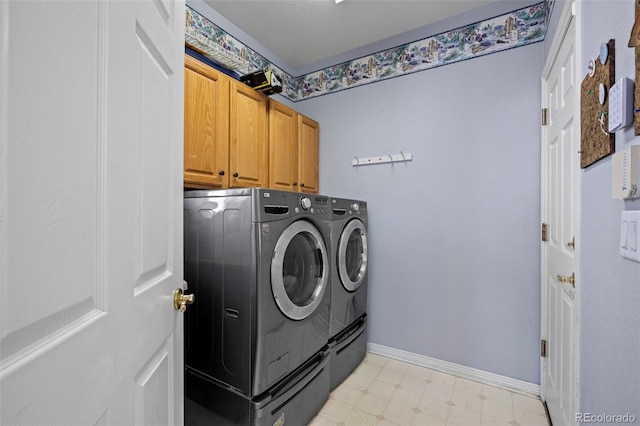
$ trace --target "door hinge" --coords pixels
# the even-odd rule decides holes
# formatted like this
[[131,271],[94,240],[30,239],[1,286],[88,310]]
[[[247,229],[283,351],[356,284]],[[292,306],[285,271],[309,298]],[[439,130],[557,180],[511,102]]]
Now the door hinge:
[[547,341],[543,339],[541,341],[541,357],[547,357]]
[[541,113],[541,117],[542,125],[547,125],[548,119],[547,121],[548,115],[548,108],[542,108]]
[[548,240],[548,226],[546,223],[542,223],[541,230],[541,239],[543,242],[547,242]]

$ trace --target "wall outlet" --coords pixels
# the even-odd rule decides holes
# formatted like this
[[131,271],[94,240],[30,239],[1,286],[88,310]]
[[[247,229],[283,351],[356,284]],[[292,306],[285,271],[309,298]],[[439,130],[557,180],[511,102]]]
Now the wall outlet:
[[623,77],[612,86],[609,91],[609,115],[608,126],[609,132],[614,132],[628,126],[632,123],[633,119],[634,82],[627,77]]

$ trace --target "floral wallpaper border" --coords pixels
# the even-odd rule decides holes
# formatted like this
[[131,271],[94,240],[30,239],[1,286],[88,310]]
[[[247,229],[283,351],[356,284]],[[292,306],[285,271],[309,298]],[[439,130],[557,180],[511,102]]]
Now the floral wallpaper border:
[[282,95],[295,102],[364,85],[477,57],[543,41],[545,37],[549,19],[555,0],[545,0],[539,3],[492,18],[359,58],[301,76],[292,76],[277,67],[262,56],[227,33],[208,19],[189,7],[186,10],[185,40],[188,45],[204,53],[209,58],[227,68],[232,68],[239,76],[256,70],[269,68],[279,77],[283,84]]

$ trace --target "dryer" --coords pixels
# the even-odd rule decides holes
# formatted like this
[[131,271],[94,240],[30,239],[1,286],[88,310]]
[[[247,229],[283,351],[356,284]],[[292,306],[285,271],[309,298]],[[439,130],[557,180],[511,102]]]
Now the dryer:
[[368,255],[369,249],[367,228],[368,224],[367,205],[365,201],[337,198],[331,198],[331,223],[330,221],[332,268],[329,343],[331,352],[330,369],[330,385],[332,390],[350,374],[364,358],[366,351],[366,326],[367,316],[366,312],[368,277]]
[[210,424],[274,424],[280,416],[307,422],[328,398],[329,385],[327,372],[330,292],[329,224],[330,210],[328,197],[264,189],[249,188],[235,190],[186,192],[184,196],[185,280],[198,301],[187,311],[185,321],[185,418],[193,423],[206,422]]

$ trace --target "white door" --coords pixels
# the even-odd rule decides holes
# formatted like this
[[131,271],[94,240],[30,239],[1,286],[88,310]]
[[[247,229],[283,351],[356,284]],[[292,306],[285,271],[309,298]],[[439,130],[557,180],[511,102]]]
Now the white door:
[[119,425],[153,425],[182,424],[182,314],[173,310],[172,291],[182,285],[182,160],[184,4],[181,0],[135,1],[0,1],[0,135],[0,254],[1,276],[0,424]]
[[566,25],[558,30],[557,49],[552,49],[543,76],[543,103],[548,109],[548,124],[542,128],[542,221],[548,225],[548,241],[543,243],[542,256],[542,338],[547,341],[547,357],[542,359],[542,395],[547,404],[552,421],[557,425],[575,424],[577,382],[576,347],[578,328],[578,316],[577,293],[579,265],[577,254],[579,239],[578,231],[579,199],[579,152],[580,147],[578,103],[579,87],[576,82],[576,67],[575,22],[570,13],[566,18]]

